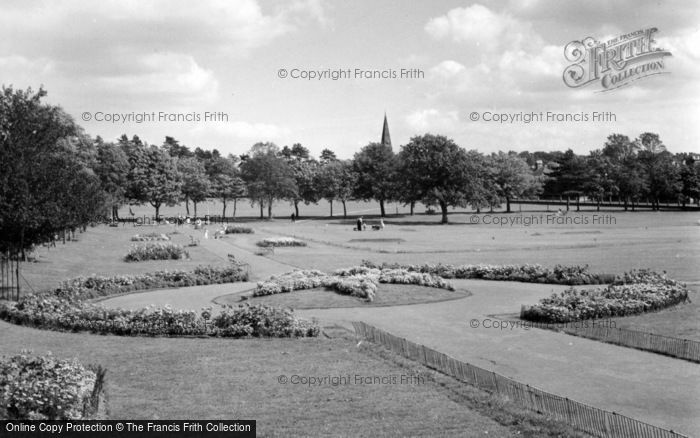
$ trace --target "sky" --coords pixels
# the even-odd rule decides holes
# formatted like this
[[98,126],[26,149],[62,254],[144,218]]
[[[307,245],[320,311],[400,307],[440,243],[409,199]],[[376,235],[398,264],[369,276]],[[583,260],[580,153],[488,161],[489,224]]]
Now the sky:
[[[117,1],[59,0],[35,1],[4,1],[0,7],[0,84],[20,89],[45,87],[48,102],[61,106],[90,135],[113,141],[124,133],[160,146],[167,135],[192,148],[217,149],[224,154],[243,154],[256,142],[269,141],[281,146],[301,143],[317,156],[325,147],[348,159],[363,146],[380,140],[383,118],[386,112],[395,151],[415,136],[427,133],[445,135],[464,148],[489,153],[498,151],[573,150],[581,155],[602,147],[608,134],[621,133],[633,138],[644,132],[656,132],[671,152],[700,152],[700,3],[687,1],[442,1],[356,0],[348,2],[312,0]],[[602,42],[646,28],[656,28],[654,47],[665,50],[662,73],[632,81],[626,86],[605,92],[599,82],[576,88],[567,87],[562,76],[569,63],[564,52],[568,43],[589,37]],[[521,119],[500,124],[492,114]],[[523,121],[524,114],[542,114],[542,120]],[[330,77],[341,70],[346,75],[335,80]],[[591,121],[595,113],[606,115]]]

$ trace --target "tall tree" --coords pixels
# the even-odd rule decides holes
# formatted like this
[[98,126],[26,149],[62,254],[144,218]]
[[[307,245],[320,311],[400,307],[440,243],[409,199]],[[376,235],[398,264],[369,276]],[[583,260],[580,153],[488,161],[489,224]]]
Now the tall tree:
[[426,135],[413,137],[407,145],[403,146],[399,154],[399,172],[403,182],[402,186],[412,193],[407,198],[425,200],[427,204],[436,203],[440,206],[442,214],[441,223],[448,224],[448,206],[464,206],[469,202],[477,175],[474,171],[474,163],[470,161],[465,150],[456,145],[452,140],[445,137],[426,134]]
[[347,202],[353,194],[357,178],[353,170],[352,161],[331,160],[321,165],[317,174],[315,184],[320,196],[328,200],[330,207],[330,216],[333,217],[333,201],[340,201],[343,207],[343,216],[347,218]]
[[232,199],[234,203],[233,216],[235,220],[236,214],[237,200],[246,196],[246,190],[245,183],[240,176],[240,171],[236,165],[237,158],[231,155],[226,158],[221,157],[212,160],[207,170],[211,184],[212,195],[220,199],[223,205],[222,216],[226,217],[226,210],[228,201]]
[[160,206],[165,205],[171,206],[177,204],[181,195],[181,176],[177,169],[176,161],[165,150],[152,146],[138,145],[132,140],[128,146],[130,169],[128,176],[128,182],[127,197],[136,203],[150,203],[155,209],[156,220],[159,220]]
[[499,152],[491,156],[493,171],[492,178],[498,195],[506,200],[506,212],[511,213],[511,200],[522,196],[527,193],[531,195],[541,193],[541,188],[534,177],[530,168],[525,160],[514,153]]
[[103,188],[107,195],[107,201],[111,208],[111,212],[112,220],[119,220],[118,210],[126,201],[125,197],[127,185],[127,178],[129,171],[129,162],[126,152],[120,147],[111,143],[104,143],[100,137],[96,138],[97,148],[97,162],[94,169],[101,182]]
[[3,87],[0,93],[0,250],[8,250],[16,254],[24,254],[25,250],[48,239],[61,229],[83,226],[104,212],[104,198],[97,176],[86,165],[85,155],[74,146],[86,140],[79,128],[61,108],[43,103],[46,92],[40,88],[38,92],[15,90],[11,87]]
[[357,181],[355,193],[356,197],[365,200],[375,200],[379,202],[381,216],[385,218],[385,202],[389,201],[394,197],[395,191],[395,175],[397,163],[396,156],[393,152],[390,146],[379,143],[370,143],[354,155],[353,167],[357,177]]
[[192,201],[194,206],[194,215],[197,216],[197,204],[206,200],[211,188],[210,181],[207,175],[204,164],[195,158],[181,158],[177,160],[177,168],[181,175],[181,192],[186,204],[186,211],[189,216],[189,201]]
[[292,170],[284,159],[279,156],[279,148],[273,143],[257,143],[251,149],[246,160],[241,163],[241,175],[246,184],[249,197],[253,203],[257,202],[260,207],[260,217],[263,218],[263,209],[267,204],[268,212],[268,218],[272,218],[272,205],[275,200],[284,199],[289,199],[295,196],[297,189]]

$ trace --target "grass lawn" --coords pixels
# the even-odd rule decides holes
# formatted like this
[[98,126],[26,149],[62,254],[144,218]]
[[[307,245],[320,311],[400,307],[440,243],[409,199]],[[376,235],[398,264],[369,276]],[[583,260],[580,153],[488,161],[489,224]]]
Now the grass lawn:
[[[69,241],[64,244],[59,242],[55,248],[38,248],[33,254],[37,261],[22,264],[21,269],[22,274],[36,291],[56,288],[61,281],[81,275],[85,276],[93,274],[106,275],[139,274],[163,270],[190,270],[201,265],[223,266],[228,264],[227,260],[208,251],[200,246],[188,247],[190,240],[190,234],[201,239],[202,232],[186,227],[175,227],[171,225],[133,227],[128,225],[117,227],[99,226],[90,228],[84,233],[76,233],[77,241]],[[171,234],[171,242],[185,247],[189,254],[190,259],[134,262],[125,262],[124,257],[132,245],[142,245],[147,242],[132,242],[131,237],[136,234],[157,233],[170,233],[174,231],[178,234]],[[26,284],[21,285],[27,290]]]
[[379,283],[374,302],[368,302],[359,298],[340,294],[334,291],[321,288],[297,291],[266,296],[256,297],[249,295],[247,301],[241,301],[241,294],[236,294],[217,298],[215,302],[223,305],[227,304],[236,305],[245,302],[252,304],[261,304],[299,309],[360,307],[373,307],[403,305],[426,303],[457,299],[469,296],[469,292],[462,290],[451,291],[443,289],[412,285],[389,284]]
[[[578,436],[566,426],[520,410],[485,393],[397,357],[380,347],[362,344],[358,347],[353,337],[341,330],[331,331],[333,338],[249,340],[138,338],[50,332],[0,323],[4,354],[14,354],[25,348],[42,354],[49,350],[58,357],[76,357],[83,363],[99,363],[106,366],[110,419],[163,419],[183,418],[256,419],[259,436],[458,436],[462,437],[501,436]],[[328,377],[327,383],[313,386],[279,382],[280,375],[289,378]],[[368,383],[363,379],[376,377],[389,379],[393,376],[398,383]]]
[[691,302],[674,306],[660,311],[621,318],[613,318],[616,328],[620,328],[648,332],[660,335],[693,340],[700,341],[700,302],[700,287],[696,286],[689,286]]

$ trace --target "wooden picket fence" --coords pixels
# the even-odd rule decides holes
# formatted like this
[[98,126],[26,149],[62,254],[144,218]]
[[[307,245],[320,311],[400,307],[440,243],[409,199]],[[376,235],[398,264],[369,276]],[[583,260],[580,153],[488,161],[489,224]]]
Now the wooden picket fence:
[[564,327],[562,330],[566,333],[579,336],[619,345],[664,354],[670,356],[695,362],[700,362],[700,342],[691,340],[664,336],[646,332],[618,328],[604,327],[597,327],[575,328]]
[[362,322],[352,322],[357,336],[368,341],[383,345],[396,353],[450,376],[482,389],[504,397],[530,410],[548,415],[558,420],[565,422],[582,431],[603,438],[677,438],[686,436],[676,432],[658,427],[612,412],[600,409],[532,387],[496,373],[455,359],[437,351],[393,335]]
[[[611,327],[610,324],[602,323],[596,324],[596,321],[583,321],[571,324],[561,323],[543,323],[524,321],[530,327],[563,331],[568,334],[587,338],[623,346],[662,354],[678,358],[700,363],[700,341],[671,337],[640,331]],[[526,309],[524,305],[520,314]]]

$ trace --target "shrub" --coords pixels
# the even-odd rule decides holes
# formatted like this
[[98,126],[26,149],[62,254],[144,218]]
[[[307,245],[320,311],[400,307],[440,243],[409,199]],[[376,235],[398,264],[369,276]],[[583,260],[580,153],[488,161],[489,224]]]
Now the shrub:
[[228,307],[212,319],[213,326],[220,331],[222,336],[231,336],[238,337],[242,336],[265,337],[311,337],[318,336],[320,329],[316,323],[296,318],[291,309],[283,309],[262,305],[251,305],[245,304],[236,308]]
[[142,234],[144,235],[137,234],[131,237],[131,241],[170,241],[170,237],[165,234],[157,233]]
[[261,241],[257,242],[257,245],[263,247],[303,247],[307,246],[306,242],[299,240],[295,238],[287,237],[278,237],[274,238],[267,238]]
[[104,371],[100,366],[94,370],[85,368],[75,360],[70,361],[57,359],[50,354],[45,356],[32,356],[25,350],[19,355],[0,360],[0,418],[12,420],[72,420],[97,419],[100,401],[104,401]]
[[319,332],[318,324],[288,316],[281,318],[264,319],[244,318],[246,313],[237,313],[227,310],[211,319],[211,308],[202,309],[201,313],[189,310],[175,310],[169,307],[148,307],[138,310],[120,309],[108,309],[98,305],[77,300],[73,301],[55,296],[46,296],[30,295],[15,303],[0,303],[0,318],[13,323],[54,330],[85,331],[99,334],[165,336],[210,336],[233,337],[256,336],[316,336]]
[[431,274],[410,272],[406,270],[369,268],[361,266],[335,270],[335,274],[327,274],[317,270],[298,270],[278,276],[274,276],[267,280],[259,283],[252,296],[262,296],[320,287],[326,287],[342,294],[359,297],[371,302],[376,296],[378,283],[391,283],[412,284],[454,290],[451,284],[441,278]]
[[567,266],[557,265],[553,268],[549,268],[538,265],[464,265],[458,266],[447,264],[428,264],[412,265],[390,264],[386,263],[380,264],[365,260],[361,265],[367,268],[382,269],[404,269],[408,271],[432,274],[447,279],[474,279],[529,282],[538,283],[576,285],[591,284],[603,284],[610,276],[590,273],[587,266]]
[[225,228],[225,234],[251,234],[255,233],[253,229],[249,227],[237,226],[232,226],[230,225]]
[[[90,298],[124,292],[129,290],[144,289],[161,286],[208,284],[248,280],[248,273],[243,263],[224,268],[199,267],[192,272],[177,271],[173,272],[163,271],[138,276],[92,277],[80,277],[64,283],[61,288],[49,292],[27,295],[17,302],[0,302],[0,318],[12,323],[54,330],[85,331],[103,334],[109,333],[119,335],[179,336],[186,335],[235,337],[250,336],[278,336],[276,333],[284,333],[280,336],[317,336],[319,332],[318,324],[289,316],[257,320],[245,319],[246,312],[231,316],[231,311],[223,312],[229,316],[228,320],[216,319],[216,325],[211,322],[211,308],[202,309],[201,313],[189,310],[175,310],[167,306],[161,308],[150,306],[139,310],[109,309],[83,300]],[[272,310],[257,313],[263,316],[266,312],[277,316]]]
[[646,270],[628,272],[617,277],[614,283],[602,288],[583,290],[570,289],[543,299],[536,305],[522,310],[521,318],[538,322],[562,323],[587,319],[596,319],[632,315],[662,309],[688,300],[688,291],[685,285],[660,274]]
[[136,262],[150,260],[177,260],[185,258],[189,258],[188,252],[180,245],[169,243],[149,243],[142,245],[138,245],[132,246],[125,257],[125,261],[130,262]]

